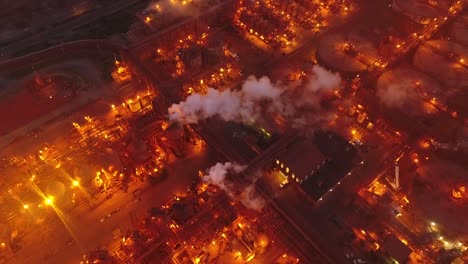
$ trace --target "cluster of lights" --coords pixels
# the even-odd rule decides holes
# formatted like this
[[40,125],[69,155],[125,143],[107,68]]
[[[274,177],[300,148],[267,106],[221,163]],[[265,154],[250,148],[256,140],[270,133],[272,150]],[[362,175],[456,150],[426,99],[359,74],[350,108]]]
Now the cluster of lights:
[[198,83],[191,84],[187,86],[186,91],[187,94],[191,94],[194,92],[205,94],[206,92],[207,87],[212,87],[217,85],[221,82],[228,80],[231,78],[233,72],[232,70],[232,66],[229,64],[226,65],[222,67],[220,67],[217,71],[206,77],[199,80]]
[[[293,24],[290,20],[290,16],[279,13],[276,9],[267,3],[258,1],[249,5],[246,1],[236,12],[235,19],[235,25],[268,44],[278,43],[282,43],[287,46],[291,44],[295,36],[292,29]],[[260,24],[259,28],[255,27]],[[276,28],[272,26],[276,24]]]
[[55,198],[52,196],[47,196],[44,201],[46,205],[52,206],[54,203]]
[[[454,248],[458,249],[462,251],[466,251],[468,248],[468,247],[463,244],[463,243],[459,241],[457,242],[453,242],[446,239],[443,236],[439,235],[437,239],[443,246],[444,247],[448,249],[452,249]],[[438,225],[434,222],[430,222],[430,227],[433,231],[436,227]]]

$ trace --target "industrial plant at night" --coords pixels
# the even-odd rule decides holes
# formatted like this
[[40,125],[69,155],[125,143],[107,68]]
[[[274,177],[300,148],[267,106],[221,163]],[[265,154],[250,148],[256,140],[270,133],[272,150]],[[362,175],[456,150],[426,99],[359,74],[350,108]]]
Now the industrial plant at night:
[[0,264],[389,264],[468,264],[468,9],[465,0],[34,0],[2,1],[0,39]]

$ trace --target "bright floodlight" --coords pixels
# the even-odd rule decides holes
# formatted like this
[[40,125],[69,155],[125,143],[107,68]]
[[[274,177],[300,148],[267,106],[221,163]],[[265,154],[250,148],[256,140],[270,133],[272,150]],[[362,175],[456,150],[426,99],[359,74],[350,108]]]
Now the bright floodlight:
[[79,181],[75,180],[72,181],[72,186],[77,187],[79,186]]
[[48,205],[52,205],[54,201],[54,197],[50,196],[45,199],[45,203]]

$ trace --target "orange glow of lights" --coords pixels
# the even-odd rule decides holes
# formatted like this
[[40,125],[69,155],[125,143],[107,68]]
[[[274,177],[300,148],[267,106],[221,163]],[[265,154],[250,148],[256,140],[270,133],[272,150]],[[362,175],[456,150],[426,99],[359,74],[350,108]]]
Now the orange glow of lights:
[[380,245],[376,242],[374,242],[375,251],[376,249],[377,251],[380,247]]
[[74,187],[78,187],[80,185],[79,182],[80,181],[74,180],[72,182],[72,186]]
[[424,141],[420,144],[422,148],[427,149],[430,147],[430,143],[427,139],[426,141]]
[[52,205],[54,202],[54,197],[53,196],[49,196],[45,199],[45,203],[48,205]]
[[403,201],[405,201],[408,205],[410,203],[409,199],[405,196],[403,197]]

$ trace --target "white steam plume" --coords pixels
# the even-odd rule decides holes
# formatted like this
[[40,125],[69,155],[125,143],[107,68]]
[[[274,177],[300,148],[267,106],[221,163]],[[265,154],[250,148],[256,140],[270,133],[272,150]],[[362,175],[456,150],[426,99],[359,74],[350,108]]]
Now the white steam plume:
[[417,94],[414,90],[414,87],[410,87],[409,85],[403,84],[389,84],[391,85],[378,87],[377,91],[377,95],[380,99],[381,103],[388,107],[393,108],[403,108],[409,104],[417,100],[418,99]]
[[254,184],[250,184],[252,185],[247,186],[241,194],[240,197],[240,201],[245,207],[256,210],[257,211],[261,211],[266,204],[266,201],[256,192]]
[[407,114],[419,116],[427,114],[436,110],[423,103],[429,100],[428,95],[435,96],[439,102],[439,100],[444,101],[447,94],[437,81],[422,73],[410,68],[397,68],[387,72],[380,76],[377,82],[377,87],[376,94],[381,104],[385,107],[402,110]]
[[235,163],[228,162],[224,163],[218,163],[206,170],[207,176],[206,174],[203,178],[204,181],[209,182],[220,187],[220,188],[224,189],[226,188],[225,181],[227,174],[231,172],[237,174],[243,171],[246,167]]
[[196,94],[192,94],[184,101],[173,105],[168,109],[170,121],[181,122],[188,124],[196,123],[202,120],[213,117],[217,117],[227,121],[233,121],[250,124],[251,122],[261,121],[264,113],[273,112],[281,114],[294,124],[301,126],[315,124],[324,119],[328,119],[328,114],[324,113],[320,106],[320,101],[323,95],[340,88],[341,79],[338,74],[332,73],[324,69],[319,66],[315,65],[312,69],[311,73],[307,80],[297,85],[287,85],[279,83],[273,83],[268,77],[264,76],[259,79],[253,76],[249,76],[244,83],[241,90],[229,90],[219,91],[209,88],[206,95]]
[[222,163],[218,163],[206,170],[207,175],[203,176],[203,181],[216,185],[228,194],[232,199],[240,202],[248,208],[253,209],[259,211],[263,208],[266,202],[255,192],[255,188],[253,184],[251,184],[243,189],[240,195],[236,195],[235,188],[236,187],[233,183],[228,181],[226,178],[229,173],[237,174],[243,171],[247,167],[239,164],[230,162]]
[[330,72],[323,68],[319,66],[314,66],[312,69],[313,74],[310,80],[308,85],[306,87],[311,90],[309,91],[316,92],[320,90],[328,90],[335,89],[340,86],[341,80],[339,74]]

